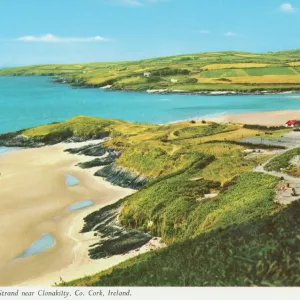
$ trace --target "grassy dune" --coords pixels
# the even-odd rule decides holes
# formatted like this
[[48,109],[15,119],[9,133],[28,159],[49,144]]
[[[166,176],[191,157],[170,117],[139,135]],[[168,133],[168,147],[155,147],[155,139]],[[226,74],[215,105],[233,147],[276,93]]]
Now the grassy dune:
[[[23,75],[38,75],[59,76],[63,77],[58,81],[71,84],[75,86],[83,86],[100,87],[111,85],[113,89],[123,89],[136,90],[159,89],[194,91],[212,91],[221,90],[241,91],[245,92],[250,91],[270,90],[279,91],[300,89],[300,50],[262,53],[232,52],[234,51],[197,53],[193,54],[164,57],[135,61],[75,64],[67,65],[38,65],[0,70],[0,76]],[[151,72],[150,77],[144,76],[144,72]]]
[[[235,225],[228,226],[222,230],[216,230],[200,235],[193,239],[174,244],[165,249],[148,253],[126,261],[114,267],[93,276],[89,276],[65,284],[73,286],[195,286],[299,286],[300,282],[299,274],[300,268],[298,255],[300,248],[299,234],[300,230],[299,226],[300,206],[299,202],[295,202],[288,207],[282,209],[270,216],[260,217]],[[267,176],[265,180],[274,180]]]
[[[269,153],[252,152],[263,147],[263,145],[239,142],[241,138],[260,136],[266,138],[281,135],[290,130],[279,127],[246,126],[239,124],[228,124],[199,121],[160,125],[137,124],[116,120],[111,120],[79,116],[64,122],[41,126],[23,131],[23,136],[50,141],[53,136],[68,134],[72,136],[95,137],[100,135],[111,136],[110,140],[106,141],[105,147],[116,149],[122,153],[114,163],[151,179],[135,193],[119,201],[114,209],[116,212],[121,204],[121,211],[118,218],[121,225],[128,230],[139,230],[162,238],[169,246],[165,249],[141,255],[98,274],[71,282],[65,285],[198,285],[202,286],[217,285],[260,285],[264,286],[293,285],[299,284],[299,265],[297,255],[299,251],[299,203],[286,207],[274,203],[276,185],[280,179],[266,174],[252,172],[252,169],[275,154]],[[103,209],[85,218],[85,229],[89,232],[102,217]],[[94,259],[101,256],[96,248],[92,250]],[[280,155],[276,160],[283,161]],[[117,247],[125,247],[122,243]]]

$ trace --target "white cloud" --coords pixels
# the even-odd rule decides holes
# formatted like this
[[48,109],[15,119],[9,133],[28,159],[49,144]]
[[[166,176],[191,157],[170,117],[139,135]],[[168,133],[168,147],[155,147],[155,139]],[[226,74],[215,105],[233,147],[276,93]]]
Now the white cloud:
[[122,0],[121,2],[126,5],[131,6],[143,6],[143,5],[142,1],[136,0]]
[[199,33],[202,34],[209,34],[212,33],[208,30],[200,30]]
[[291,5],[293,4],[288,3],[284,3],[280,6],[280,10],[285,13],[295,12],[296,10],[296,8]]
[[237,36],[238,34],[234,32],[228,31],[230,32],[227,32],[224,34],[225,36],[230,37]]
[[100,42],[107,41],[109,40],[100,36],[88,37],[60,37],[50,34],[45,34],[47,35],[39,36],[26,36],[20,37],[16,39],[17,41],[30,42],[34,42],[55,43],[75,43],[94,42]]
[[119,0],[119,2],[125,5],[129,6],[133,6],[137,7],[140,6],[144,6],[146,4],[153,4],[161,2],[166,2],[170,0]]

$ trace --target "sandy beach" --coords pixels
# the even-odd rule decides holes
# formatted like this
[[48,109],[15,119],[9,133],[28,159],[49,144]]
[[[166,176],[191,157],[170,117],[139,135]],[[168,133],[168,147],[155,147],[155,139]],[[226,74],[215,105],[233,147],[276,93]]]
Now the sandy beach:
[[[80,234],[83,223],[83,218],[88,214],[133,192],[133,190],[113,186],[101,178],[93,176],[93,170],[83,170],[75,166],[79,161],[89,160],[93,158],[79,155],[72,155],[63,151],[63,149],[72,145],[61,144],[42,148],[18,150],[0,156],[0,234],[1,238],[0,251],[0,286],[24,285],[47,286],[60,282],[60,278],[66,281],[92,274],[115,264],[135,254],[132,253],[108,259],[92,260],[88,257],[88,246],[97,241],[92,233]],[[15,259],[35,241],[46,232],[53,235],[56,241],[55,245],[43,252],[36,255],[20,259]],[[66,209],[69,205],[84,200],[93,200],[96,205],[80,210],[71,212]],[[66,186],[64,177],[68,173],[79,179],[80,183],[76,186]]]
[[296,119],[300,119],[300,110],[283,110],[281,111],[259,112],[235,114],[230,114],[213,117],[209,118],[209,117],[204,120],[210,120],[216,122],[229,122],[234,123],[253,124],[257,124],[269,126],[278,126],[285,125],[286,121]]

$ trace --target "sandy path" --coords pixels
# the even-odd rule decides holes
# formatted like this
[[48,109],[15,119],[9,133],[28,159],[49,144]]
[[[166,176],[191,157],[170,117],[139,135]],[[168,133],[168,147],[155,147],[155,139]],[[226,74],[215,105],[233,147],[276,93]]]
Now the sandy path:
[[[285,192],[280,192],[278,191],[276,195],[276,200],[281,204],[288,204],[299,199],[300,187],[300,178],[293,177],[287,174],[282,172],[272,171],[268,171],[264,168],[268,163],[276,157],[284,153],[300,146],[300,133],[298,132],[291,132],[285,135],[287,137],[294,138],[296,141],[296,145],[292,146],[286,145],[287,149],[281,150],[277,150],[275,156],[273,156],[266,161],[262,164],[254,168],[253,171],[258,172],[259,172],[271,175],[281,178],[285,181],[285,185],[288,181],[290,185],[291,186],[284,191]],[[292,196],[292,188],[295,188],[297,195],[298,196]]]
[[247,113],[235,114],[230,114],[209,118],[204,119],[219,122],[230,122],[234,123],[253,124],[257,124],[271,126],[279,126],[284,125],[289,120],[296,119],[300,119],[300,110],[284,110],[280,111],[260,112]]
[[[21,285],[50,285],[62,278],[68,280],[94,273],[125,259],[124,256],[106,260],[93,261],[88,258],[87,253],[88,247],[92,242],[93,236],[89,233],[84,235],[78,233],[82,226],[84,216],[93,211],[107,204],[117,200],[133,192],[132,190],[116,187],[111,185],[100,178],[94,177],[92,171],[84,170],[74,166],[77,162],[92,159],[77,155],[71,155],[61,150],[72,145],[49,146],[38,149],[26,149],[8,153],[0,156],[0,207],[0,286]],[[40,254],[22,259],[14,260],[19,255],[44,233],[50,233],[55,237],[56,243],[53,247]],[[96,202],[94,206],[74,212],[67,211],[66,207],[73,203],[90,199]],[[79,185],[72,187],[65,186],[65,176],[66,172],[76,176],[80,181]]]

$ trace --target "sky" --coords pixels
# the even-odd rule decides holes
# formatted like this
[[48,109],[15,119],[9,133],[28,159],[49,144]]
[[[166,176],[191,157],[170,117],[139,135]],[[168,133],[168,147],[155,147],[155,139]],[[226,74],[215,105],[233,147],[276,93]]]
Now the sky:
[[113,61],[132,60],[162,56],[211,51],[232,50],[256,52],[274,51],[300,48],[300,0],[253,0],[249,1],[233,0],[80,0],[53,0],[49,1],[33,0],[0,0],[0,67],[23,65],[57,63],[76,63],[102,61]]

